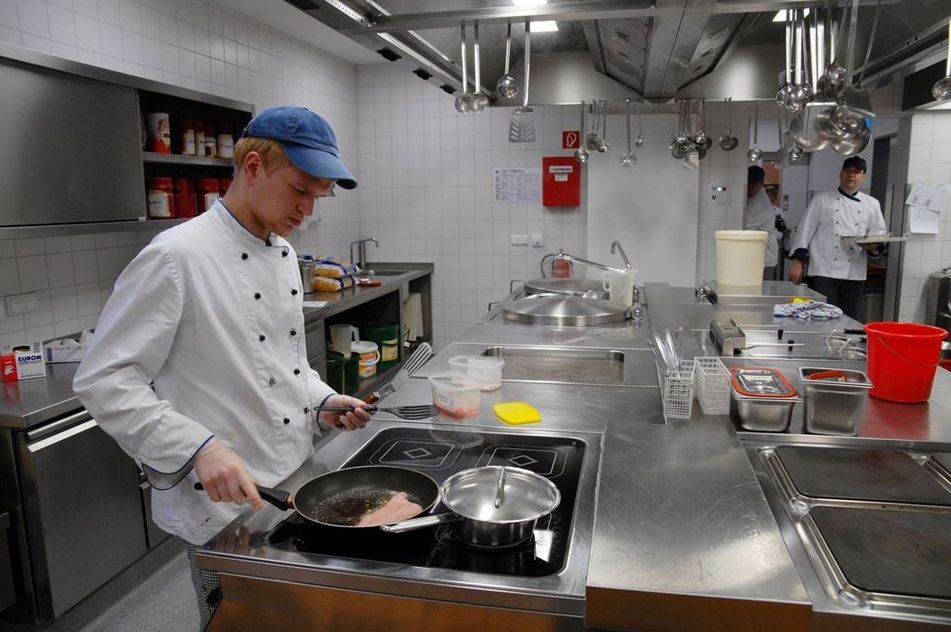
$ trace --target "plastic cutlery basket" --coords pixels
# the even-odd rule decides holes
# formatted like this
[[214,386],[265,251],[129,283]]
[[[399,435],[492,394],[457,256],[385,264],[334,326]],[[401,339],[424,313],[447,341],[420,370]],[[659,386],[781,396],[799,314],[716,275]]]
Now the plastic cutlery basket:
[[661,375],[664,418],[687,419],[691,417],[694,392],[694,365],[692,364],[687,368]]
[[704,413],[708,415],[724,415],[729,413],[730,399],[730,373],[718,357],[697,357],[694,362],[695,374],[695,383],[698,400]]

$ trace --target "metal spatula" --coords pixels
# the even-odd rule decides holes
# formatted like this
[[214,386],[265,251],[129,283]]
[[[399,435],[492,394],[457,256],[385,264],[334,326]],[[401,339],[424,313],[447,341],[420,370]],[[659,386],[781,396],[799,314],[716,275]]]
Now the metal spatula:
[[[438,409],[433,405],[410,405],[394,407],[378,407],[373,405],[369,405],[362,408],[368,412],[386,412],[407,420],[419,420],[437,416],[439,413]],[[322,407],[320,412],[353,412],[354,407]]]
[[379,390],[374,392],[365,400],[372,404],[386,396],[392,394],[429,360],[433,353],[432,347],[426,342],[422,342],[410,356],[389,383],[382,386]]
[[530,41],[531,37],[530,22],[526,20],[525,24],[524,57],[524,85],[523,104],[513,111],[510,124],[509,137],[509,142],[535,142],[534,114],[533,109],[528,106],[529,96],[530,50]]

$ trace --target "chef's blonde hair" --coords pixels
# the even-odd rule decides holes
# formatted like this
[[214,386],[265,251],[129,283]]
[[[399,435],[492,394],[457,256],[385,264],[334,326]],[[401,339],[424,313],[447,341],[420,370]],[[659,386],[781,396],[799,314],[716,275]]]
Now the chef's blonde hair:
[[270,175],[273,171],[292,164],[286,155],[280,143],[272,139],[267,138],[243,137],[234,146],[234,164],[236,169],[240,169],[248,153],[255,150],[261,157],[261,161],[266,173]]

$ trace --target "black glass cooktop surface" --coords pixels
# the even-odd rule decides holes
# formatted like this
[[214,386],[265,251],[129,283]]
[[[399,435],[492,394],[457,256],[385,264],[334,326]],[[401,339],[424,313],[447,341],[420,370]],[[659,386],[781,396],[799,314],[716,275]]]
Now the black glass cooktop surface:
[[[537,520],[532,538],[520,544],[502,548],[477,548],[460,541],[452,523],[399,534],[389,534],[375,528],[355,529],[327,527],[308,522],[294,514],[276,527],[268,537],[269,543],[278,548],[310,554],[497,574],[537,577],[554,574],[562,570],[567,557],[571,522],[584,454],[584,442],[571,438],[410,428],[393,428],[382,431],[342,466],[387,465],[404,467],[422,472],[441,483],[453,473],[469,468],[490,465],[504,465],[524,468],[550,479],[560,489],[561,501],[555,511]],[[447,509],[438,502],[431,513],[443,513]]]

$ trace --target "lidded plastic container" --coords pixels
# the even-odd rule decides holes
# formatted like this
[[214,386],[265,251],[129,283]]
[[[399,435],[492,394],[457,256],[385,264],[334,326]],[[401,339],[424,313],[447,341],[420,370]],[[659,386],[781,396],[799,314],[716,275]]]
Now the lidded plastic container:
[[776,369],[764,367],[731,368],[731,395],[730,410],[731,418],[744,430],[764,432],[784,432],[788,429],[795,404],[802,401],[796,389],[782,373]]
[[504,363],[502,358],[479,356],[468,356],[460,355],[451,357],[449,361],[450,371],[454,376],[467,378],[478,382],[481,391],[494,391],[501,387]]
[[732,230],[717,230],[715,234],[717,275],[716,279],[718,286],[762,286],[766,244],[768,233],[764,231]]
[[439,372],[432,375],[428,378],[431,385],[434,405],[444,414],[455,417],[462,418],[478,414],[480,399],[480,387],[479,383],[466,377],[455,375],[451,372]]

